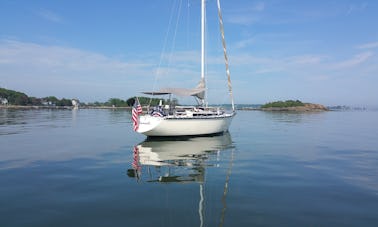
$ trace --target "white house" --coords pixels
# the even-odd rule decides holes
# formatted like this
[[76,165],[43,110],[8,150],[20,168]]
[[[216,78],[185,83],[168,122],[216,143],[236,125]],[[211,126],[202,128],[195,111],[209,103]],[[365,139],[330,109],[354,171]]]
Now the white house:
[[72,105],[74,109],[78,109],[80,104],[79,100],[77,99],[72,99],[71,102],[72,100]]
[[1,104],[3,105],[7,105],[8,104],[8,100],[5,98],[0,97]]

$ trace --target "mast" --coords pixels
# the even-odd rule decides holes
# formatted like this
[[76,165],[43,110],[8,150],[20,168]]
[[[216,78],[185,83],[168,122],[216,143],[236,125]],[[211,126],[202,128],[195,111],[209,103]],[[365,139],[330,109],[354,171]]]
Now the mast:
[[204,100],[202,100],[202,105],[206,104],[207,105],[206,85],[205,78],[205,16],[206,0],[201,0],[201,82],[202,80],[205,86],[205,93]]

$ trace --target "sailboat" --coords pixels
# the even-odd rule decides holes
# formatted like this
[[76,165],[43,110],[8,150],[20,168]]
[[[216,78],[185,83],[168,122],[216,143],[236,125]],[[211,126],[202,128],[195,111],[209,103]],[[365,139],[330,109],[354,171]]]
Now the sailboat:
[[223,23],[221,9],[219,0],[217,0],[218,12],[225,61],[228,84],[228,88],[231,101],[232,110],[227,111],[222,108],[208,106],[206,93],[205,72],[205,20],[206,0],[201,0],[201,78],[196,88],[191,89],[183,88],[164,88],[157,91],[147,92],[142,93],[152,95],[166,95],[191,96],[195,98],[198,105],[192,106],[164,105],[161,101],[159,105],[152,108],[149,107],[147,113],[143,115],[138,100],[138,111],[133,111],[133,116],[134,130],[139,133],[149,136],[193,136],[219,134],[228,131],[231,122],[236,113],[234,105],[228,60],[224,35]]

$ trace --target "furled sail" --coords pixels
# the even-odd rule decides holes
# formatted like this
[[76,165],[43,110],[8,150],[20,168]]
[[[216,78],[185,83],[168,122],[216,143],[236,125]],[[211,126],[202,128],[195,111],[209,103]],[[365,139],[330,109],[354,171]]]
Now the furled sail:
[[206,91],[204,79],[202,79],[195,88],[190,89],[186,88],[163,88],[157,91],[153,91],[143,92],[142,93],[150,95],[165,95],[172,94],[180,96],[194,96],[200,99],[204,99],[205,95],[205,89]]

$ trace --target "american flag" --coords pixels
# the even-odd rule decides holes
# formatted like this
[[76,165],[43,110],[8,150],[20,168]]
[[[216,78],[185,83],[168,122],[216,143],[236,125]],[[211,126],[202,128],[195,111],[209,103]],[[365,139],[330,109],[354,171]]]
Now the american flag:
[[141,174],[141,166],[139,162],[139,150],[137,146],[134,146],[133,153],[133,159],[132,166],[135,172],[135,175],[138,181],[140,180]]
[[142,169],[141,168],[140,164],[139,163],[139,150],[137,146],[134,146],[133,151],[133,160],[132,165],[133,169],[138,170]]
[[139,127],[139,122],[138,118],[139,114],[143,113],[142,112],[142,108],[139,102],[138,98],[137,97],[134,105],[132,109],[132,118],[134,131],[137,131]]

